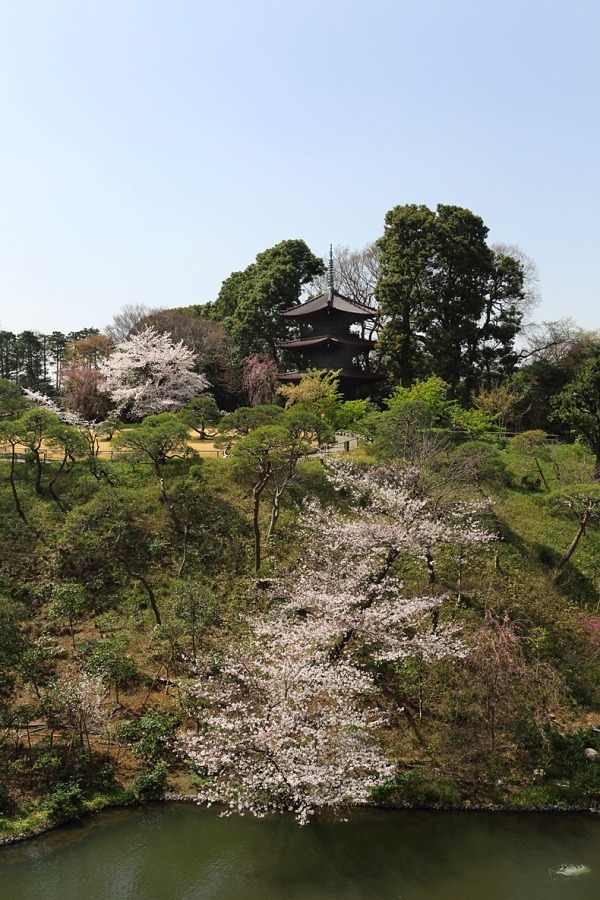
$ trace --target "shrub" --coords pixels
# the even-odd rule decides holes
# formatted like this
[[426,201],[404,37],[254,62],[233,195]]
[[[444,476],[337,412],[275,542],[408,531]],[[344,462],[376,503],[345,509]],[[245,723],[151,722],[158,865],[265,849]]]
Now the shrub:
[[131,789],[135,796],[140,798],[157,796],[163,793],[166,787],[167,779],[167,765],[163,762],[159,762],[148,772],[141,773],[134,778],[131,785]]
[[6,813],[10,811],[12,803],[8,787],[4,782],[0,782],[0,813]]
[[83,807],[84,801],[84,795],[80,785],[75,782],[68,782],[57,786],[50,796],[46,799],[45,806],[53,820],[58,821],[78,816]]
[[132,745],[132,751],[134,756],[150,762],[156,762],[168,752],[168,741],[173,738],[174,729],[180,724],[181,717],[170,713],[168,714],[156,709],[150,709],[136,724],[127,719],[121,723],[118,729],[119,738]]

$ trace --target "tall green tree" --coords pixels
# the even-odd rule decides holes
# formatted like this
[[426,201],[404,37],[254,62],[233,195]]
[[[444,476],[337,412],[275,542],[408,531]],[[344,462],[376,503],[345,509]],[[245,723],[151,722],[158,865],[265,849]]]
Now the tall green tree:
[[380,336],[380,350],[388,360],[388,369],[391,376],[399,378],[403,387],[410,387],[417,372],[418,340],[415,323],[416,314],[426,306],[429,293],[429,280],[434,241],[435,215],[429,208],[423,205],[410,204],[395,207],[386,214],[384,234],[378,242],[380,275],[376,293],[379,304],[379,313],[385,323]]
[[594,350],[593,357],[584,363],[571,383],[564,388],[555,400],[555,417],[569,426],[577,437],[587,443],[595,456],[594,479],[600,481],[600,344]]
[[43,390],[48,387],[47,374],[46,342],[39,333],[28,330],[18,335],[16,341],[16,379],[22,386],[35,390]]
[[16,418],[21,413],[25,410],[27,404],[25,396],[19,386],[5,378],[0,377],[0,420]]
[[16,365],[15,359],[16,343],[16,337],[14,333],[7,331],[0,331],[0,378],[14,380]]
[[208,311],[210,317],[220,321],[231,333],[237,346],[239,357],[243,359],[253,353],[264,353],[275,359],[278,342],[287,339],[291,327],[280,315],[283,310],[299,303],[303,287],[325,271],[323,261],[314,255],[303,240],[286,240],[257,255],[256,261],[241,272],[235,272],[224,281],[218,298]]
[[467,209],[439,204],[435,212],[422,205],[397,206],[386,214],[384,236],[379,240],[381,277],[377,289],[382,326],[380,349],[387,361],[390,374],[398,378],[404,387],[409,387],[416,376],[436,375],[467,395],[483,381],[489,386],[494,375],[507,373],[515,364],[514,342],[522,319],[519,305],[523,299],[523,267],[519,261],[500,251],[496,253],[486,243],[488,230],[481,218]]

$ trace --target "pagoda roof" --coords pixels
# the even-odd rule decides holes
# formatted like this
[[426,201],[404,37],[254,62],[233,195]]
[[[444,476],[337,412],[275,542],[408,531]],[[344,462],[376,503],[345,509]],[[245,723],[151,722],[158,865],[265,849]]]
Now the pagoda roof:
[[302,317],[333,309],[339,312],[350,314],[357,319],[366,319],[375,317],[375,311],[371,308],[347,298],[334,290],[325,292],[319,296],[286,310],[280,314],[285,317],[294,318]]
[[282,342],[278,343],[278,347],[282,349],[299,349],[322,346],[332,342],[346,346],[352,346],[362,348],[371,348],[375,346],[375,341],[353,335],[343,336],[334,335],[328,333],[321,335],[317,335],[307,338]]

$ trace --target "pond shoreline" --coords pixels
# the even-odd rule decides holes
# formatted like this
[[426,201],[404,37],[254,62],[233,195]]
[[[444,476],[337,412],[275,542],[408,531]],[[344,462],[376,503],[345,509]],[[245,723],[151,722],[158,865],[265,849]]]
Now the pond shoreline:
[[[600,815],[600,808],[582,805],[532,805],[523,806],[488,804],[472,804],[468,802],[460,805],[451,805],[433,804],[429,806],[406,804],[380,804],[369,808],[404,811],[433,812],[479,812],[503,814],[511,813],[516,814],[583,814]],[[200,805],[195,794],[166,793],[138,801],[109,802],[92,810],[85,810],[78,816],[38,826],[30,830],[0,837],[0,848],[34,839],[76,821],[91,817],[97,813],[112,809],[140,807],[153,803],[186,803]]]

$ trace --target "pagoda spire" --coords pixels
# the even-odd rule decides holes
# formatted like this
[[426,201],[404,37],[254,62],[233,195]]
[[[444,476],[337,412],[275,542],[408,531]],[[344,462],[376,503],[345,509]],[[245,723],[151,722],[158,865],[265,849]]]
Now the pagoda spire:
[[332,246],[330,243],[329,260],[328,274],[329,280],[329,289],[332,294],[334,291],[334,282],[333,259],[333,255]]

